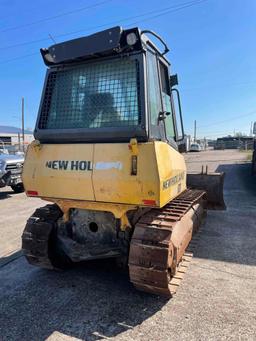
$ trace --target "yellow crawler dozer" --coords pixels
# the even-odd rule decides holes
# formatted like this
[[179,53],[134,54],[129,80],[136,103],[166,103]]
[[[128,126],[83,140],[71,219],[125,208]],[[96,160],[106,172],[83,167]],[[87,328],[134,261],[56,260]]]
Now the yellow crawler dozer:
[[[137,28],[124,30],[119,26],[92,35],[54,45],[41,51],[47,70],[43,92],[34,134],[35,140],[28,148],[23,173],[24,187],[28,196],[40,197],[53,203],[36,210],[28,220],[22,238],[22,246],[29,263],[49,269],[60,269],[73,262],[114,257],[118,263],[129,267],[130,280],[138,289],[168,296],[172,293],[170,284],[194,233],[200,225],[207,203],[212,206],[224,206],[222,194],[223,174],[192,174],[187,189],[187,172],[183,156],[179,151],[179,145],[184,136],[178,89],[174,88],[177,83],[177,75],[170,75],[170,64],[164,55],[169,51],[163,40],[152,31],[141,31]],[[164,45],[164,53],[148,38],[150,33]],[[179,116],[175,114],[174,95],[179,103]]]

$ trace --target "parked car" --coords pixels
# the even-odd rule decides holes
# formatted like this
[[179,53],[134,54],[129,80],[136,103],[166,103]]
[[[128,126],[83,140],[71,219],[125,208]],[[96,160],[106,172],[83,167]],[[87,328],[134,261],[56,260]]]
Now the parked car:
[[198,143],[194,143],[192,144],[191,144],[190,148],[190,152],[200,152],[201,150],[201,148],[199,144]]
[[16,193],[19,193],[24,191],[24,189],[22,181],[22,172],[24,160],[24,156],[20,155],[11,155],[4,153],[0,151],[0,187],[11,186],[12,190]]
[[4,147],[0,146],[0,155],[3,154],[8,155],[9,153],[8,149],[7,149]]

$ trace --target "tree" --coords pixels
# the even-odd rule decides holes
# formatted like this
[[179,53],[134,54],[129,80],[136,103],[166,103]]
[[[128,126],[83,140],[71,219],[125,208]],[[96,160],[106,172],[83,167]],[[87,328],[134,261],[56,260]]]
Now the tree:
[[237,137],[244,137],[247,135],[244,133],[240,132],[236,132],[234,136]]

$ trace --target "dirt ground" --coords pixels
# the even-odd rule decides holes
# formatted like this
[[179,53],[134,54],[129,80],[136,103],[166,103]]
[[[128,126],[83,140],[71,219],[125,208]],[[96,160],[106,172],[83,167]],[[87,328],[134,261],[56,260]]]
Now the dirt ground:
[[117,340],[155,340],[159,341],[174,340],[256,340],[256,178],[250,177],[250,165],[246,161],[247,155],[237,151],[209,151],[189,154],[185,156],[189,170],[200,171],[203,163],[210,170],[226,171],[225,190],[226,211],[210,211],[206,221],[200,232],[200,238],[193,260],[177,293],[172,299],[168,300],[159,297],[137,292],[128,281],[127,275],[115,272],[110,261],[92,265],[86,264],[80,265],[67,272],[54,273],[30,266],[19,251],[21,234],[26,220],[35,208],[42,205],[41,199],[27,199],[24,194],[14,194],[8,189],[0,189],[0,341],[25,340],[39,341],[46,340],[84,340],[93,341],[106,339]]

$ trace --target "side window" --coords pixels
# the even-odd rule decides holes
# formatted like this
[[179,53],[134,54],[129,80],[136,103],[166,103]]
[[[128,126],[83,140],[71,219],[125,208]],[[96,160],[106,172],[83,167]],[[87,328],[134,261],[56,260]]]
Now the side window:
[[166,66],[161,62],[159,62],[160,73],[161,85],[161,89],[164,93],[169,95],[170,93],[170,89],[168,75],[168,71]]
[[163,110],[171,114],[167,116],[165,120],[167,138],[170,139],[174,139],[175,135],[174,123],[173,118],[173,114],[171,104],[170,90],[168,72],[167,67],[161,62],[159,62],[160,75],[161,83],[161,92],[163,104]]
[[149,105],[151,121],[151,125],[155,126],[158,125],[158,121],[159,113],[162,109],[161,108],[161,104],[160,93],[158,75],[157,60],[155,54],[154,54],[148,50],[147,60],[148,74],[148,91]]

